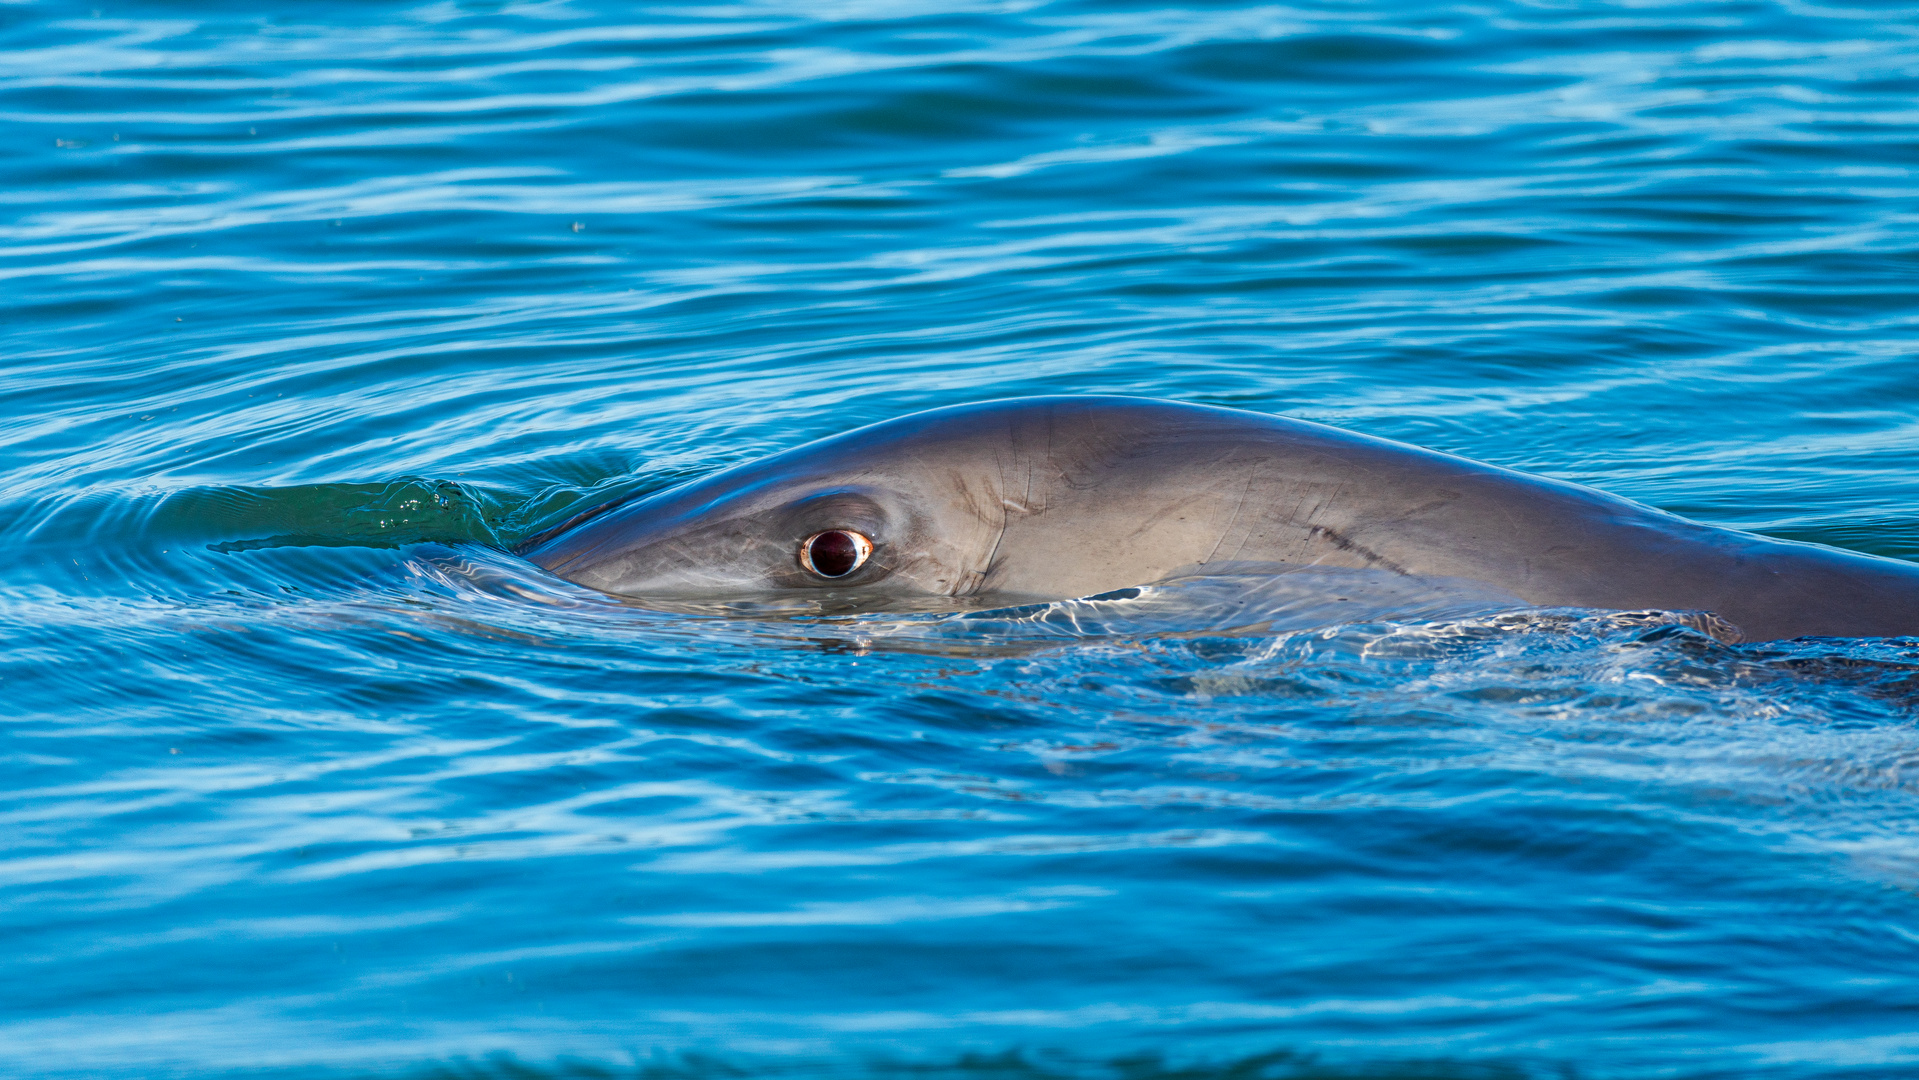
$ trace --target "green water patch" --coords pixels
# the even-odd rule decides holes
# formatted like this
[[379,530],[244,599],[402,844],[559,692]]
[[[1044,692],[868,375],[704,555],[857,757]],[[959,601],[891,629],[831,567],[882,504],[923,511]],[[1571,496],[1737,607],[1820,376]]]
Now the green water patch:
[[377,484],[319,484],[277,488],[193,488],[168,497],[156,515],[161,531],[204,531],[233,538],[207,544],[212,551],[229,553],[290,546],[365,547],[392,548],[427,542],[499,545],[498,528],[511,518],[516,507],[494,492],[451,481],[412,478]]
[[599,507],[615,504],[662,485],[658,478],[620,477],[596,483],[554,483],[530,492],[433,478],[411,477],[376,483],[330,483],[276,487],[215,487],[186,489],[166,495],[152,506],[144,531],[154,538],[187,537],[202,540],[208,550],[227,554],[286,547],[346,547],[397,548],[417,544],[481,545],[512,550]]
[[686,468],[609,473],[563,461],[543,475],[484,483],[409,475],[382,481],[283,485],[205,485],[166,490],[101,486],[46,495],[0,507],[0,525],[20,539],[14,558],[15,588],[67,595],[107,591],[177,599],[228,592],[269,597],[309,588],[338,588],[391,564],[391,554],[420,545],[513,552],[595,511],[682,482],[695,472]]

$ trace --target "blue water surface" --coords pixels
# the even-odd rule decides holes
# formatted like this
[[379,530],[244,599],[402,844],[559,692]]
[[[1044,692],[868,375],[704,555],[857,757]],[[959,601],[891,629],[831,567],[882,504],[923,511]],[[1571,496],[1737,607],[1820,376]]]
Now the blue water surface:
[[511,550],[581,508],[919,408],[1025,393],[1123,392],[1294,415],[1596,486],[1708,522],[1919,559],[1919,7],[1833,0],[1148,5],[1115,0],[922,3],[99,3],[0,6],[0,713],[1,717],[0,1073],[53,1077],[524,1075],[1300,1076],[1863,1077],[1919,1073],[1919,640],[1726,644],[1656,618],[1574,611],[1398,618],[1327,626],[1223,617],[1218,582],[993,616],[801,617],[642,610],[554,579]]

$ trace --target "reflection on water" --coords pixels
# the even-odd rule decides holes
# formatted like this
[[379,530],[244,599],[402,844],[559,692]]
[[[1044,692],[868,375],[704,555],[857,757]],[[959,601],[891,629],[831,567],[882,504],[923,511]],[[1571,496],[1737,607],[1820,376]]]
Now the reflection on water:
[[619,8],[578,1],[265,11],[228,5],[12,9],[0,24],[0,114],[14,136],[0,162],[0,426],[0,689],[6,1009],[0,1060],[21,1075],[878,1075],[1034,1077],[1890,1076],[1916,1065],[1918,646],[1912,640],[1727,643],[1699,613],[1530,610],[1457,583],[1245,571],[1027,607],[867,611],[852,603],[638,606],[557,581],[510,552],[581,510],[913,409],[1026,393],[1124,392],[1292,414],[1602,487],[1703,521],[1919,558],[1919,381],[1914,380],[1915,12],[1899,7],[1720,2],[1166,8],[1107,3]]

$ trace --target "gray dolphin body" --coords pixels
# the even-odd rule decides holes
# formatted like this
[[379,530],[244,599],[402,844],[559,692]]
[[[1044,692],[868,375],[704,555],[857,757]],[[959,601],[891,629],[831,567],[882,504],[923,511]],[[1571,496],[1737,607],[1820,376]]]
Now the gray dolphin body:
[[1728,639],[1919,634],[1919,565],[1702,525],[1598,491],[1308,422],[1233,410],[1123,397],[1048,397],[998,401],[926,411],[831,437],[588,515],[524,552],[532,561],[571,581],[611,593],[640,597],[715,599],[820,590],[877,598],[944,597],[1063,599],[1246,564],[1351,569],[1479,583],[1530,606],[1711,611]]

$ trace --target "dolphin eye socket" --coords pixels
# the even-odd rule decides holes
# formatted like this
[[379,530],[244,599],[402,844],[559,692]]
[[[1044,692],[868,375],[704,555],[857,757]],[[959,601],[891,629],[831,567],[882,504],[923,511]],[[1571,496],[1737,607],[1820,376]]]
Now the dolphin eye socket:
[[829,530],[814,535],[802,543],[800,550],[800,561],[805,568],[815,574],[827,578],[841,578],[851,573],[865,563],[873,550],[872,542],[864,535],[847,530]]

